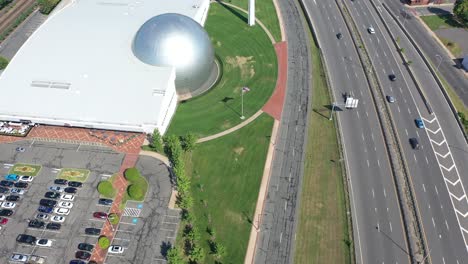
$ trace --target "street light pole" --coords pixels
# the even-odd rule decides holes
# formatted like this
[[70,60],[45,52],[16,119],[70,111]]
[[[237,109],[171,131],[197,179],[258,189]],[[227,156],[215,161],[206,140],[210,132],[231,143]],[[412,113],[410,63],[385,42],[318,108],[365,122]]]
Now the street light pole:
[[335,106],[335,103],[332,103],[332,107],[331,111],[332,110],[329,118],[330,122],[332,119]]

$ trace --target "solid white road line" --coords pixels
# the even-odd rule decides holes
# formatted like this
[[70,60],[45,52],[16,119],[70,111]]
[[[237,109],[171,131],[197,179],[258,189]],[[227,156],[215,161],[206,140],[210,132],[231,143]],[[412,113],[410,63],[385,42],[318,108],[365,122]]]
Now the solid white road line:
[[385,188],[384,190],[383,188],[384,197],[387,197],[386,192]]
[[391,222],[389,222],[390,230],[391,233],[393,229],[392,230],[392,226]]
[[422,184],[422,186],[425,193],[426,191],[426,189],[424,184]]

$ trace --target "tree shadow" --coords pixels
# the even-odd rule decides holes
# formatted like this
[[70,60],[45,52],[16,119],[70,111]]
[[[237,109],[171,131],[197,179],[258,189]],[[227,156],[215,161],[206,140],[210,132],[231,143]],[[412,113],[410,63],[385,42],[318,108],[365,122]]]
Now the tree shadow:
[[232,7],[227,5],[221,1],[217,0],[215,1],[218,3],[233,14],[240,19],[245,23],[249,22],[248,21],[248,19],[245,14],[241,13],[237,10],[233,8]]
[[439,15],[451,15],[451,12],[448,11],[440,8],[438,7],[427,7],[428,11],[434,14]]
[[163,242],[160,247],[160,254],[161,252],[162,256],[167,257],[167,255],[168,251],[172,248],[172,244],[169,242],[163,241]]

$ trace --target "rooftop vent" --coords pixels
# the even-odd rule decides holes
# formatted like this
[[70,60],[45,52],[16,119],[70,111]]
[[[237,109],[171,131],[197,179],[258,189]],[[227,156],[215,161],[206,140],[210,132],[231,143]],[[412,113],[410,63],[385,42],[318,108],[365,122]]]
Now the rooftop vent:
[[47,88],[62,89],[69,90],[71,85],[71,83],[62,82],[46,81],[32,81],[31,84],[32,87]]

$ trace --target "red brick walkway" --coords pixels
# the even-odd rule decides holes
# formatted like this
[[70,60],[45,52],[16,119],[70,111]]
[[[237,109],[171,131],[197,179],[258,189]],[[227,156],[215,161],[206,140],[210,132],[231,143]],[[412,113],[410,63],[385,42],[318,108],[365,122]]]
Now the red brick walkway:
[[278,77],[275,90],[272,95],[268,101],[262,109],[262,110],[270,115],[279,121],[281,119],[281,115],[283,108],[286,89],[287,81],[287,42],[280,42],[274,45],[278,60]]
[[[123,175],[124,172],[127,168],[134,167],[138,158],[138,154],[127,154],[123,161],[120,169],[119,174],[113,183],[114,188],[117,190],[117,193],[111,208],[110,213],[114,213],[118,215],[120,220],[123,212],[120,208],[120,204],[126,191],[127,187],[127,182]],[[112,226],[109,221],[106,221],[100,235],[108,237],[110,241],[113,241],[118,225]],[[95,249],[92,254],[91,259],[99,263],[104,263],[107,255],[107,250],[99,248],[99,247],[96,243]]]

